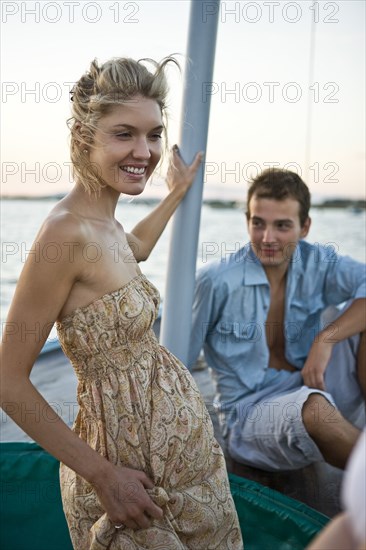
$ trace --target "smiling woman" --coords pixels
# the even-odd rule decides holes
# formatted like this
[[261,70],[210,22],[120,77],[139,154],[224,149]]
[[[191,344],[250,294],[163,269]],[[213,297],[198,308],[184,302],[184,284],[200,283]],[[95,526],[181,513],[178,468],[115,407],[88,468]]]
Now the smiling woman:
[[[137,155],[149,156],[149,146],[141,142],[142,137],[148,138],[151,142],[160,141],[166,126],[166,110],[167,84],[164,69],[168,63],[177,63],[174,58],[168,57],[159,64],[151,60],[146,60],[155,65],[156,70],[154,74],[150,72],[143,63],[121,58],[108,61],[100,67],[95,59],[91,64],[89,71],[78,81],[72,90],[71,97],[73,104],[73,116],[69,121],[71,132],[71,157],[75,173],[86,188],[97,192],[104,183],[103,174],[97,159],[87,158],[86,154],[107,144],[113,148],[113,139],[133,142],[133,146],[138,148]],[[154,147],[151,162],[150,176],[160,158],[161,151],[160,147]],[[113,182],[116,178],[116,169],[114,165],[113,170]],[[141,167],[149,166],[145,159]],[[103,121],[101,127],[98,126],[101,119]],[[126,146],[124,153],[129,150]],[[116,144],[114,151],[118,149]],[[118,172],[121,164],[117,168]]]
[[[22,271],[8,316],[9,327],[27,327],[26,333],[8,331],[2,349],[2,406],[19,426],[62,463],[60,473],[63,504],[74,548],[78,550],[104,548],[111,550],[168,548],[172,550],[207,548],[239,550],[243,548],[239,524],[228,481],[223,453],[214,437],[211,421],[199,391],[185,366],[157,341],[152,329],[159,305],[159,293],[141,272],[137,264],[148,257],[173,213],[191,186],[202,157],[197,153],[191,165],[186,166],[175,145],[167,176],[169,195],[128,234],[114,215],[120,194],[137,195],[143,191],[161,156],[167,88],[163,67],[173,58],[166,58],[151,74],[141,62],[118,58],[99,66],[95,61],[73,89],[73,117],[71,121],[71,154],[76,182],[72,191],[54,207],[41,227],[33,247],[34,253],[51,245],[62,251],[55,261],[30,253]],[[78,377],[78,399],[80,410],[72,431],[53,411],[30,381],[28,375],[55,321],[62,348],[71,361]],[[21,403],[26,410],[44,410],[41,420],[23,414],[8,404]],[[82,253],[90,244],[98,250],[98,257],[92,261]],[[34,338],[33,326],[43,327],[38,338]]]
[[104,116],[95,132],[93,145],[89,146],[91,150],[85,149],[85,154],[89,156],[90,166],[100,179],[118,192],[133,195],[140,194],[144,189],[147,181],[152,174],[160,159],[161,153],[161,141],[163,128],[160,109],[156,101],[139,95],[119,105],[115,106],[111,112]]

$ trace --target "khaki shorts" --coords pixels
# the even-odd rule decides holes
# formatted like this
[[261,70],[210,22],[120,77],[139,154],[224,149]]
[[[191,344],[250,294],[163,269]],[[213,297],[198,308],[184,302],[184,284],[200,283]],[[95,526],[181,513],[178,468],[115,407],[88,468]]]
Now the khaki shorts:
[[[317,446],[308,434],[302,420],[302,408],[310,394],[317,393],[323,394],[327,401],[324,405],[326,416],[324,422],[331,423],[335,421],[335,407],[354,425],[360,429],[365,425],[365,402],[358,380],[356,370],[356,360],[359,341],[359,334],[335,345],[325,375],[325,392],[304,386],[300,373],[289,373],[285,383],[282,391],[272,393],[257,401],[246,398],[235,406],[235,419],[228,435],[227,446],[230,456],[237,461],[255,467],[270,471],[298,469],[315,462],[324,460]],[[314,410],[314,416],[321,412]]]
[[[322,393],[328,401],[326,406],[330,410],[325,419],[331,423],[335,413],[334,403],[331,395],[325,392],[316,392],[303,385],[296,391],[259,402],[241,409],[230,432],[228,442],[228,450],[231,457],[237,461],[258,468],[271,471],[282,470],[289,470],[301,468],[313,462],[323,461],[323,457],[314,441],[309,436],[302,421],[302,407],[311,393]],[[320,413],[314,410],[314,416]]]

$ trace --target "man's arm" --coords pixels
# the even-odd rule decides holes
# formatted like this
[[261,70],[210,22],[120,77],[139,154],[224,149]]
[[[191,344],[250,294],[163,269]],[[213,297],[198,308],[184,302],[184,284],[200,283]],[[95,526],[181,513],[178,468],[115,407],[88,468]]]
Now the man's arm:
[[320,332],[315,339],[310,349],[308,357],[302,370],[302,374],[305,385],[323,390],[325,389],[324,382],[324,373],[330,359],[333,347],[335,344],[353,335],[366,331],[366,298],[356,299],[347,310],[334,321]]
[[214,291],[212,282],[209,276],[201,271],[197,274],[193,305],[192,310],[192,323],[190,343],[188,362],[187,368],[192,369],[197,360],[204,343],[211,324],[213,321],[213,312]]

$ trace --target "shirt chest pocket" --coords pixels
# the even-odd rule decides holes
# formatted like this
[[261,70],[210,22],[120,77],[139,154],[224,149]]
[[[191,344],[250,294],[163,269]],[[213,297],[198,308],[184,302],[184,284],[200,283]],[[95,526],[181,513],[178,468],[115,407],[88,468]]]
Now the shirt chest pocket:
[[233,342],[238,342],[242,341],[251,342],[255,342],[261,339],[263,331],[263,329],[258,322],[250,320],[234,321],[230,319],[222,318],[216,326],[216,330],[221,341],[224,342],[228,341]]
[[314,296],[308,300],[300,299],[294,299],[291,305],[290,314],[291,320],[295,320],[297,323],[301,323],[304,327],[313,327],[315,320],[319,321],[321,313],[325,306],[321,296]]
[[221,342],[225,341],[233,343],[253,343],[257,342],[263,338],[264,317],[263,298],[261,294],[260,295],[251,287],[240,287],[231,293],[221,313],[221,316],[216,325],[216,330],[219,336]]

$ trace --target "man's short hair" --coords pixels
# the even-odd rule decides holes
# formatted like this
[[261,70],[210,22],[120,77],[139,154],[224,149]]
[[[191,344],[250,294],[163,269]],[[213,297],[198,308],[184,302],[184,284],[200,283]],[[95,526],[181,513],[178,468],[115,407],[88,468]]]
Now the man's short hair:
[[259,198],[268,198],[281,201],[291,197],[299,202],[299,215],[301,228],[309,217],[310,201],[310,193],[307,186],[297,173],[291,171],[274,168],[268,168],[251,181],[247,196],[247,211],[246,213],[248,220],[250,216],[249,205],[251,199],[254,195]]

